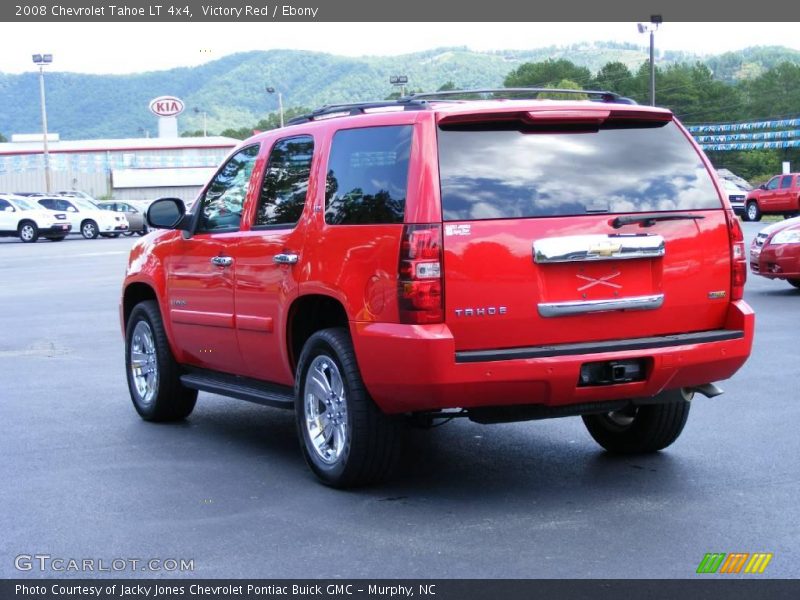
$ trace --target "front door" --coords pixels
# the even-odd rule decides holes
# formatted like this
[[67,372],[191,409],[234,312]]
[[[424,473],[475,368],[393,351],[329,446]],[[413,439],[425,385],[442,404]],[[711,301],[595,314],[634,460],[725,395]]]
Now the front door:
[[240,227],[244,203],[258,150],[258,144],[242,149],[221,167],[200,198],[196,216],[194,234],[186,239],[178,237],[166,265],[169,314],[176,346],[184,352],[182,361],[199,367],[241,375],[243,370],[237,339],[234,317],[234,283],[237,247],[241,241]]

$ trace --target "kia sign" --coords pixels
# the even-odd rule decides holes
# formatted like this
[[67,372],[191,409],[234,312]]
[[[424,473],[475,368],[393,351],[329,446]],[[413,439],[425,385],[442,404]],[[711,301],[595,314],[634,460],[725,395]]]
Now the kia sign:
[[160,117],[173,117],[181,114],[184,110],[184,105],[183,101],[176,97],[170,96],[160,96],[150,101],[149,108],[152,113]]

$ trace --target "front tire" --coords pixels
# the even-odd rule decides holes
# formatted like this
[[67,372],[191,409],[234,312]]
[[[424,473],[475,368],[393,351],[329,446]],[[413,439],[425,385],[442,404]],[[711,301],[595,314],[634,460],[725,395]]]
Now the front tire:
[[359,371],[350,335],[345,328],[333,328],[319,331],[312,335],[305,344],[298,363],[295,391],[296,422],[304,458],[311,469],[324,484],[339,488],[355,487],[381,481],[391,473],[399,459],[403,441],[404,425],[399,418],[387,416],[376,406],[366,390]]
[[31,221],[24,221],[19,225],[18,232],[20,240],[24,243],[35,243],[39,237],[39,231],[37,225]]
[[687,395],[681,390],[672,390],[661,395],[662,403],[645,405],[598,415],[584,415],[582,418],[587,429],[596,442],[609,452],[619,454],[639,454],[654,453],[671,445],[680,435],[689,416],[691,394]]
[[746,206],[745,213],[746,220],[752,222],[756,222],[760,221],[762,217],[762,213],[756,201],[749,201]]
[[180,383],[180,369],[171,352],[166,335],[157,302],[149,300],[137,304],[132,311],[126,329],[125,363],[129,390],[135,409],[144,420],[159,422],[180,420],[191,414],[197,400],[197,391],[186,388]]
[[85,220],[81,225],[81,232],[82,236],[86,239],[96,239],[99,234],[99,229],[95,221],[91,220]]

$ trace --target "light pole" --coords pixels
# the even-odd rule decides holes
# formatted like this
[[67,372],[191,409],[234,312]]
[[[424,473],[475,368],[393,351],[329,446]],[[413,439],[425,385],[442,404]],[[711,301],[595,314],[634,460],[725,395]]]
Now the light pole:
[[408,77],[405,75],[398,75],[394,76],[390,76],[389,81],[391,85],[400,86],[401,90],[401,97],[405,96],[405,87],[408,82]]
[[196,107],[194,109],[195,114],[200,114],[202,111],[203,119],[203,137],[207,137],[207,113],[206,111]]
[[46,109],[45,91],[43,71],[44,66],[51,64],[53,59],[53,54],[32,54],[33,63],[39,66],[40,99],[43,134],[43,151],[45,171],[45,178],[46,192],[50,193],[52,188],[48,143],[48,133]]
[[275,87],[266,87],[266,93],[273,94],[277,93],[279,109],[280,121],[280,127],[283,128],[284,126],[284,113],[282,101],[282,92],[276,92]]
[[655,106],[655,80],[654,47],[654,34],[663,20],[661,15],[651,15],[650,24],[637,23],[639,33],[649,32],[650,42],[650,102],[651,106]]

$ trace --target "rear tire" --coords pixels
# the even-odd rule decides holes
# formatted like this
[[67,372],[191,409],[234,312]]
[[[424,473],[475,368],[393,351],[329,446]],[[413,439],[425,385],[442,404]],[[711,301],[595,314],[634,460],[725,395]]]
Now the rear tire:
[[656,452],[669,446],[680,436],[688,417],[691,396],[687,397],[682,390],[671,390],[660,395],[665,403],[643,405],[629,409],[596,415],[586,415],[582,417],[587,430],[597,443],[609,452],[619,454],[643,454]]
[[24,221],[18,225],[18,236],[23,243],[35,243],[39,237],[39,231],[37,225],[32,221]]
[[400,418],[385,415],[375,404],[366,390],[359,371],[349,332],[343,328],[332,328],[319,331],[310,337],[304,346],[298,364],[295,388],[296,422],[302,450],[306,462],[322,483],[339,488],[355,487],[385,480],[399,461],[406,427]]
[[143,420],[156,422],[173,421],[183,419],[191,413],[196,403],[197,391],[184,387],[180,381],[180,368],[173,356],[166,335],[157,302],[152,299],[138,304],[133,308],[126,329],[125,362],[129,390],[134,407]]
[[752,222],[756,222],[760,221],[762,217],[762,213],[756,201],[750,201],[746,204],[745,213],[745,220]]

